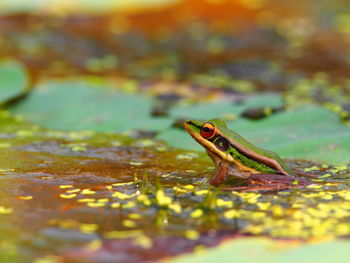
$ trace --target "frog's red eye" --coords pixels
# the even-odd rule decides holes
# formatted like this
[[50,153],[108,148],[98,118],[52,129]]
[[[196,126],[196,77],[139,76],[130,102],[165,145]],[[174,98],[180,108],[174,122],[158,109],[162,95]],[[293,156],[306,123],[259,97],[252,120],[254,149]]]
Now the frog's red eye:
[[206,123],[201,126],[201,130],[200,133],[203,138],[208,139],[212,138],[215,135],[216,131],[215,126],[213,124],[209,123]]

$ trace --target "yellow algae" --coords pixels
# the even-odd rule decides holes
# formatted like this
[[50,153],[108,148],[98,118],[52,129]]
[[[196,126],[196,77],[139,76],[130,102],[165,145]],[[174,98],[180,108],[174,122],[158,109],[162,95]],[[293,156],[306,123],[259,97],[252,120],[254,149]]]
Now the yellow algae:
[[33,199],[33,196],[19,196],[18,198],[21,200],[29,200]]
[[83,189],[81,192],[81,194],[87,195],[91,195],[96,193],[97,192],[89,189]]
[[134,221],[127,219],[122,221],[122,225],[125,227],[131,228],[135,228],[137,225]]
[[272,205],[270,209],[271,211],[273,216],[279,217],[284,215],[285,213],[285,209],[282,207],[277,205],[273,205],[273,207]]
[[131,201],[127,202],[127,203],[122,205],[122,209],[123,208],[127,209],[132,208],[136,206],[136,203]]
[[266,214],[265,212],[255,211],[253,212],[252,212],[248,214],[250,218],[254,220],[258,220],[262,219],[262,220],[266,218]]
[[75,197],[78,195],[76,194],[60,194],[59,196],[62,198],[66,199],[70,199]]
[[108,190],[112,190],[114,188],[110,185],[108,186],[106,186],[107,191]]
[[69,229],[76,228],[79,223],[77,221],[70,219],[61,221],[58,222],[60,227],[65,229]]
[[93,233],[98,229],[98,225],[96,224],[89,224],[83,223],[79,225],[79,228],[82,233],[84,233],[88,234]]
[[254,234],[259,234],[263,233],[264,229],[262,226],[258,225],[248,225],[247,227],[243,229],[243,232]]
[[336,165],[335,168],[340,171],[343,170],[347,170],[349,168],[347,164],[344,164],[340,165]]
[[343,191],[339,191],[338,190],[337,195],[343,198],[344,199],[349,201],[350,199],[350,190],[341,190]]
[[62,262],[62,258],[58,256],[50,255],[46,255],[43,257],[41,257],[34,260],[33,263],[58,263]]
[[190,213],[190,216],[193,218],[198,218],[202,216],[203,214],[203,210],[198,208],[199,209],[196,209]]
[[239,211],[234,209],[230,209],[232,210],[229,210],[225,212],[223,213],[225,214],[223,214],[225,218],[230,219],[237,218],[241,215]]
[[200,191],[195,191],[194,194],[200,196],[200,195],[204,195],[208,194],[208,190],[198,190]]
[[301,208],[305,207],[305,204],[303,203],[293,203],[292,206],[292,208]]
[[101,248],[102,246],[102,241],[100,239],[96,239],[88,243],[85,247],[87,250],[92,252],[97,250]]
[[292,180],[292,185],[298,185],[299,184],[299,180],[294,180],[293,182]]
[[73,185],[60,185],[59,187],[60,189],[73,188]]
[[325,200],[329,200],[333,199],[333,196],[330,194],[324,194],[321,198]]
[[87,206],[96,208],[97,207],[101,207],[105,206],[105,203],[98,203],[94,202],[91,202],[87,203]]
[[341,164],[343,165],[338,165],[334,166],[334,168],[329,170],[329,172],[334,173],[336,173],[347,170],[348,169],[349,169],[348,165],[346,164]]
[[55,177],[51,176],[43,176],[39,178],[43,179],[52,179]]
[[181,213],[182,209],[181,204],[176,202],[177,203],[172,203],[168,206],[169,208],[170,209],[177,213]]
[[115,203],[117,202],[111,204],[111,208],[117,208],[121,207],[121,204],[119,203]]
[[132,198],[132,197],[136,196],[136,193],[132,194],[131,195],[127,194],[117,191],[115,191],[114,193],[113,191],[112,197],[117,197],[119,199],[123,200]]
[[130,238],[134,238],[139,236],[142,234],[142,230],[129,230],[127,231],[114,231],[104,232],[103,235],[106,239],[119,239]]
[[10,214],[14,211],[13,210],[12,208],[8,208],[3,206],[0,206],[0,214]]
[[20,130],[16,132],[16,135],[19,137],[30,137],[34,135],[34,132],[30,130]]
[[158,189],[160,190],[157,190],[156,194],[156,198],[157,202],[160,206],[166,206],[172,203],[172,199],[168,196],[166,195],[162,189]]
[[128,217],[131,219],[141,219],[142,217],[142,215],[140,214],[135,213],[131,213],[127,215],[129,216]]
[[70,131],[72,132],[68,132],[67,135],[68,135],[70,139],[75,140],[80,140],[85,139],[85,138],[93,135],[94,133],[91,131]]
[[153,146],[156,144],[155,141],[154,141],[150,139],[146,139],[142,140],[138,140],[138,143],[144,147],[148,147]]
[[125,186],[134,184],[134,182],[123,182],[119,183],[113,183],[112,186]]
[[120,147],[122,144],[122,142],[115,140],[113,141],[111,141],[111,145],[115,147]]
[[265,202],[260,202],[256,203],[256,204],[260,210],[267,210],[271,205],[271,203]]
[[216,205],[219,207],[233,207],[233,201],[231,200],[217,199],[216,201]]
[[73,143],[64,145],[63,146],[68,148],[72,150],[74,152],[82,152],[87,151],[87,148],[85,143]]
[[135,166],[139,166],[144,164],[141,162],[136,162],[130,161],[129,164]]
[[303,193],[300,195],[306,198],[309,199],[320,197],[321,194],[318,192],[314,193]]
[[147,195],[142,194],[137,197],[137,201],[138,201],[144,205],[146,206],[150,206],[152,204]]
[[95,199],[91,198],[85,198],[81,199],[78,199],[77,202],[86,203],[84,202],[88,203],[91,202],[95,202]]
[[173,189],[175,192],[182,193],[187,193],[188,191],[188,190],[175,186],[174,185]]
[[183,188],[187,190],[193,190],[194,188],[194,186],[192,185],[184,185]]
[[187,239],[193,240],[197,240],[200,236],[199,232],[195,230],[186,230],[184,234]]
[[206,251],[206,247],[203,245],[196,245],[198,246],[194,247],[194,253],[197,255],[202,254],[204,254],[202,253]]
[[183,160],[192,160],[194,158],[198,157],[198,154],[197,153],[191,152],[192,153],[180,154],[176,156],[176,159]]
[[305,168],[304,171],[307,172],[311,171],[315,171],[319,170],[319,167],[317,166],[313,166],[311,167]]
[[339,235],[348,235],[350,232],[350,227],[348,223],[342,223],[335,225],[335,232]]
[[160,146],[156,148],[157,151],[162,152],[166,151],[168,148],[164,146]]
[[101,203],[105,203],[109,201],[109,199],[105,198],[100,198],[102,199],[97,199],[97,202]]
[[259,201],[258,200],[261,196],[261,194],[257,193],[241,193],[233,191],[232,193],[235,195],[239,196],[240,197],[244,200],[244,202],[251,204],[255,204]]
[[133,243],[136,245],[138,245],[143,248],[146,249],[150,249],[153,245],[153,240],[150,238],[144,235],[141,235],[133,239]]
[[331,173],[327,173],[323,175],[318,177],[319,178],[327,178],[332,176],[332,174]]
[[66,193],[76,193],[80,191],[80,189],[74,189],[70,190],[67,190]]
[[0,169],[0,172],[10,172],[15,171],[15,169]]

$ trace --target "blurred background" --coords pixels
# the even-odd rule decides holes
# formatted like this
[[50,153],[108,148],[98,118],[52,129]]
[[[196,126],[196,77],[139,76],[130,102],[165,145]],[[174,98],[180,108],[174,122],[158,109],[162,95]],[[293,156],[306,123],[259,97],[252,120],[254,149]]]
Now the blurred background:
[[[39,0],[27,1],[0,1],[0,57],[16,57],[25,64],[31,73],[34,82],[41,78],[86,74],[101,75],[114,78],[126,84],[126,88],[132,89],[134,84],[130,79],[140,81],[155,92],[165,92],[164,89],[170,89],[174,92],[190,96],[191,90],[160,84],[180,82],[202,86],[231,89],[238,91],[249,92],[264,90],[285,91],[303,78],[320,79],[331,82],[341,92],[349,89],[350,41],[350,4],[345,0],[330,1],[324,0],[293,1],[261,0],[162,0],[96,1],[90,0],[68,1],[43,1]],[[200,96],[197,89],[192,96]]]

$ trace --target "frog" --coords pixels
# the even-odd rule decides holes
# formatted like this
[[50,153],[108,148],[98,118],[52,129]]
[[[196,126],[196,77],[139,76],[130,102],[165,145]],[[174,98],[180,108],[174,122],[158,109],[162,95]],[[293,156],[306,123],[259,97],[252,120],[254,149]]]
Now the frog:
[[[270,175],[269,180],[271,182],[271,175],[276,175],[273,180],[278,181],[279,176],[283,176],[288,177],[290,182],[294,181],[296,174],[286,164],[279,155],[275,152],[258,147],[253,144],[234,131],[228,128],[224,120],[218,119],[211,119],[207,121],[194,119],[184,121],[184,127],[191,137],[205,148],[208,155],[215,164],[215,175],[208,179],[208,184],[216,186],[221,184],[228,180],[231,176],[247,179],[251,178],[253,182],[257,181],[259,174]],[[263,182],[259,181],[260,185]]]

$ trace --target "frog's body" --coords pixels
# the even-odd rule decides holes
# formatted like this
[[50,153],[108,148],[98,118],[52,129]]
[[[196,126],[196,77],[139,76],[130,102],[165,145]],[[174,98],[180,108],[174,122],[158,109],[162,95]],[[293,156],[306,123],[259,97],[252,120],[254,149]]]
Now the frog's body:
[[282,160],[277,153],[257,147],[246,140],[238,134],[233,131],[228,129],[224,121],[217,119],[213,119],[208,121],[192,120],[186,121],[184,125],[189,134],[200,144],[205,148],[210,158],[212,159],[216,166],[216,175],[208,183],[215,185],[222,183],[227,179],[227,175],[246,178],[253,174],[264,173],[279,173],[288,176],[292,176],[293,173]]

